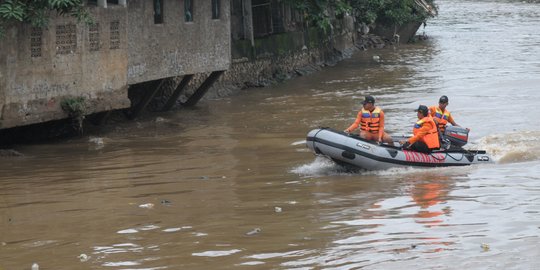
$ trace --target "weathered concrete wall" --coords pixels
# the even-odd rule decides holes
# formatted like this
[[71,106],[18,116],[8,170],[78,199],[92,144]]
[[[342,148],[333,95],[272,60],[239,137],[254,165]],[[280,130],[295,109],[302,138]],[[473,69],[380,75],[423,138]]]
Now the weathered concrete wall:
[[0,128],[5,128],[26,125],[64,118],[68,116],[61,108],[62,99],[73,97],[84,97],[89,106],[87,113],[129,107],[130,103],[127,97],[127,38],[126,34],[127,18],[127,11],[125,7],[115,5],[108,8],[91,7],[90,11],[99,24],[92,27],[82,24],[78,24],[70,17],[56,17],[51,19],[48,28],[40,30],[26,25],[21,25],[9,29],[5,38],[0,41],[0,114]]
[[357,48],[355,44],[356,34],[352,18],[346,17],[340,23],[340,27],[336,28],[331,38],[326,34],[314,28],[310,28],[306,31],[291,32],[273,35],[255,40],[255,44],[252,48],[250,40],[238,40],[234,42],[232,47],[233,63],[230,69],[226,71],[220,79],[207,94],[207,98],[213,98],[228,95],[237,90],[249,87],[259,87],[264,86],[296,76],[302,76],[319,70],[322,66],[331,65],[344,58],[350,57]]
[[[422,22],[411,22],[398,27],[385,26],[378,24],[375,27],[371,32],[376,35],[388,40],[394,40],[397,42],[406,43],[410,41],[414,38],[415,34],[422,24]],[[393,36],[396,35],[398,36]]]
[[186,22],[184,16],[184,0],[165,0],[163,4],[163,14],[164,22],[160,24],[154,24],[154,13],[153,1],[141,0],[133,0],[128,2],[129,24],[128,30],[129,44],[128,83],[131,84],[187,74],[191,74],[228,69],[231,63],[230,22],[230,1],[221,1],[220,19],[212,19],[211,1],[193,1],[193,22]]

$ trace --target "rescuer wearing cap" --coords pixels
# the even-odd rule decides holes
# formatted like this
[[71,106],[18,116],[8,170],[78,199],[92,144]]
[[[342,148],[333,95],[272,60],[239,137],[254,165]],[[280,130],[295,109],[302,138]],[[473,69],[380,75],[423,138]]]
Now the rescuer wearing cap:
[[429,107],[429,112],[433,119],[438,125],[439,130],[443,135],[446,128],[447,123],[449,123],[453,125],[454,126],[459,126],[454,120],[451,114],[446,108],[449,103],[448,96],[444,95],[440,97],[438,107],[437,105]]
[[384,130],[384,112],[380,108],[375,106],[375,100],[373,96],[368,95],[363,102],[363,107],[358,113],[355,122],[343,132],[349,133],[353,131],[360,126],[360,137],[365,139],[380,142],[384,142],[389,144],[393,144],[393,140]]
[[441,148],[440,147],[439,137],[438,133],[437,126],[433,119],[429,114],[428,107],[424,105],[420,105],[416,111],[418,119],[413,128],[413,136],[407,140],[400,141],[404,148],[408,148],[414,151],[425,153],[430,153],[432,150]]

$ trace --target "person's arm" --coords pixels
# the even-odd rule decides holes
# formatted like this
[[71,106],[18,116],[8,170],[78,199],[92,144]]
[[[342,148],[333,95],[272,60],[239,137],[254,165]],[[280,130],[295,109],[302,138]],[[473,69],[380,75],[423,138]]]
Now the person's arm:
[[362,119],[362,113],[360,110],[357,115],[357,117],[354,123],[345,130],[345,132],[351,132],[353,131],[359,126]]
[[381,142],[383,137],[384,131],[384,113],[381,109],[380,114],[379,127],[378,138],[378,142]]
[[433,118],[435,116],[436,112],[436,108],[435,106],[431,106],[430,108],[429,106],[429,116],[430,114]]
[[424,123],[416,135],[410,138],[409,138],[408,142],[411,144],[412,144],[418,141],[424,137],[425,135],[429,133],[430,129],[429,125],[425,123]]
[[454,120],[451,114],[449,114],[448,121],[449,122],[454,126],[459,126]]

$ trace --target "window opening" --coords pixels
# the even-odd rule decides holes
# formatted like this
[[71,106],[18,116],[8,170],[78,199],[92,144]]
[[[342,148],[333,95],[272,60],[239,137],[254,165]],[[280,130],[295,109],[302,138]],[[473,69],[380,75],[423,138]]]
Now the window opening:
[[184,0],[184,5],[185,21],[188,22],[192,22],[193,20],[193,1],[191,0]]
[[120,21],[117,20],[115,21],[110,22],[110,49],[112,50],[116,49],[120,49]]
[[31,56],[32,58],[37,57],[41,57],[42,55],[42,39],[43,31],[41,27],[32,27],[31,30],[31,39],[30,43],[31,49]]
[[220,13],[221,5],[220,0],[212,0],[212,19],[219,19],[220,17]]
[[100,38],[99,27],[99,23],[95,23],[89,26],[89,50],[92,51],[99,51],[100,49]]
[[163,1],[161,0],[154,0],[154,23],[157,24],[162,24],[163,22]]
[[77,45],[76,24],[67,24],[63,25],[56,25],[56,42],[57,54],[73,54],[76,50]]

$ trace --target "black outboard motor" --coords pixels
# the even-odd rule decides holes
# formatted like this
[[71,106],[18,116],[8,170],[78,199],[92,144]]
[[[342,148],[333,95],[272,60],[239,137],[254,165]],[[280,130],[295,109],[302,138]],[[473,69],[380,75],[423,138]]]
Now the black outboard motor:
[[[467,144],[468,140],[468,135],[469,131],[468,129],[456,126],[447,126],[444,133],[443,140],[443,145],[446,140],[448,142],[454,147],[460,148]],[[444,147],[447,149],[449,148]]]

